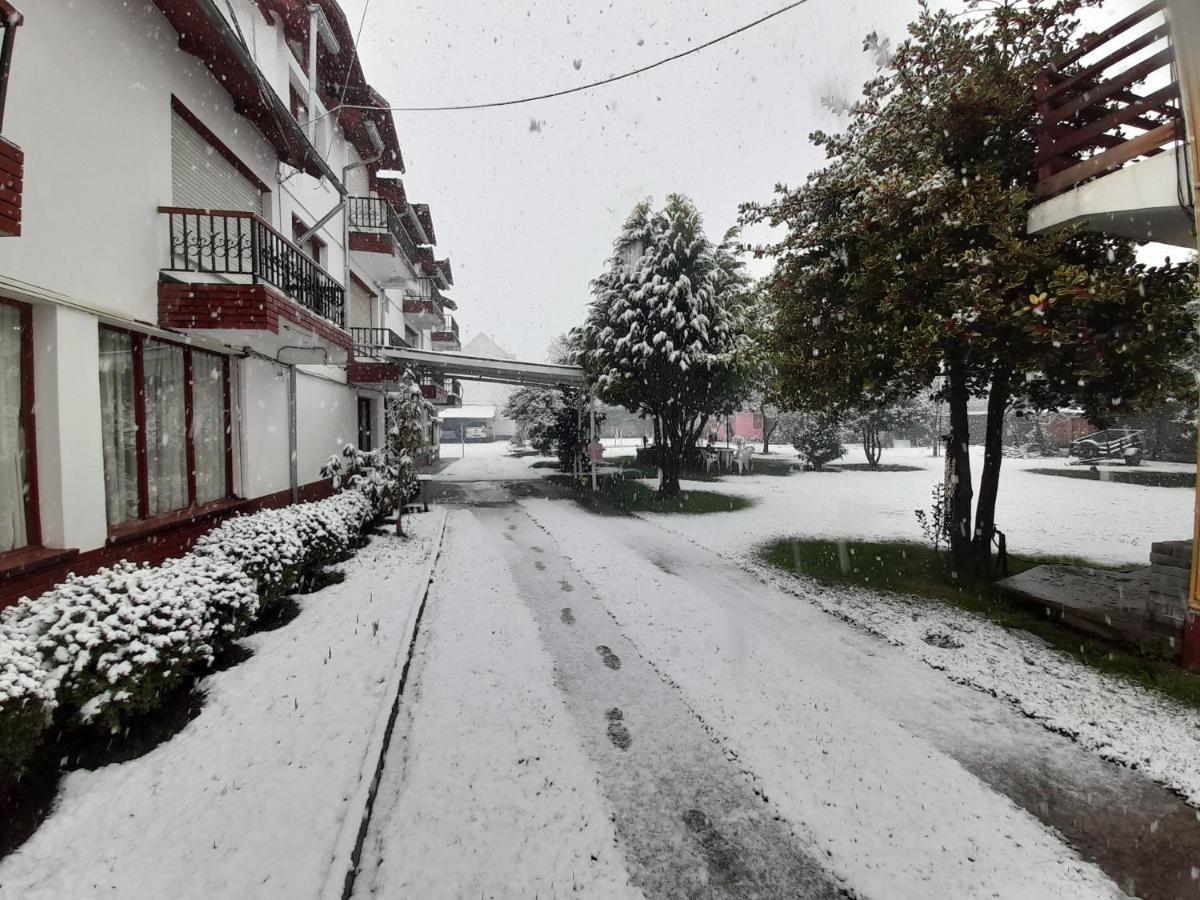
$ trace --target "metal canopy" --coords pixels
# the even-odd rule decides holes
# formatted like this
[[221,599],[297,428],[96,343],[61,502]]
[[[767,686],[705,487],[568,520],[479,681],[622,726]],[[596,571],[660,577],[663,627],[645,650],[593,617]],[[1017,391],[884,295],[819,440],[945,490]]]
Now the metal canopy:
[[435,370],[444,376],[467,380],[495,383],[551,387],[568,386],[582,387],[585,383],[582,369],[576,366],[526,362],[445,352],[395,347],[370,348],[373,356],[394,360],[423,369]]

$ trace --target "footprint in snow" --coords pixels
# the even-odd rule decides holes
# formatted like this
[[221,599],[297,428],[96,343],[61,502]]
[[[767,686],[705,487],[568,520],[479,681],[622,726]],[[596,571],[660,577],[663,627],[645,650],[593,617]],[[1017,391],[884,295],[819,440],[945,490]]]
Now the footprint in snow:
[[605,645],[599,645],[596,649],[601,656],[604,665],[613,670],[617,670],[621,668],[621,660],[610,648]]
[[574,592],[574,587],[565,578],[560,581],[560,589],[565,592]]
[[623,751],[628,749],[632,743],[632,738],[628,730],[623,723],[623,713],[619,708],[614,707],[605,712],[609,723],[606,730],[610,741],[619,749]]
[[560,615],[561,621],[565,624],[571,625],[575,623],[575,617],[571,608],[569,607],[564,607],[561,611]]
[[544,571],[546,567],[544,563],[540,561],[534,561],[535,568],[539,571]]

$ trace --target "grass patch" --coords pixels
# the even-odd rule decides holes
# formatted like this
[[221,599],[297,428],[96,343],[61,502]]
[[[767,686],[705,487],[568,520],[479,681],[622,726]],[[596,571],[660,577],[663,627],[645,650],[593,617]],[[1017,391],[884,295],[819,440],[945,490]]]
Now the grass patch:
[[1160,487],[1196,488],[1196,476],[1194,472],[1171,472],[1144,470],[1132,467],[1096,469],[1082,468],[1059,469],[1055,468],[1033,468],[1025,470],[1036,474],[1096,481],[1104,481]]
[[[946,558],[921,544],[822,540],[781,540],[764,547],[760,554],[765,561],[781,569],[832,584],[847,584],[874,589],[893,591],[944,602],[986,617],[1002,627],[1030,632],[1071,657],[1102,672],[1158,692],[1190,708],[1200,710],[1200,680],[1164,659],[1158,646],[1117,645],[1085,635],[1008,601],[989,580],[954,576],[947,567]],[[1087,565],[1097,568],[1107,568],[1073,557],[1009,558],[1011,575],[1042,564]]]
[[536,469],[561,469],[560,465],[557,461],[545,460],[531,463],[530,467]]
[[890,464],[882,463],[873,468],[868,463],[833,463],[828,465],[828,470],[888,472],[906,472],[923,471],[922,467],[900,464]]
[[[630,470],[636,470],[640,478],[658,478],[658,467],[644,462],[639,462],[635,456],[618,456],[604,459],[606,464]],[[702,468],[685,467],[680,473],[680,478],[684,480],[714,482],[721,480],[719,474],[706,471]]]
[[729,512],[750,508],[754,502],[747,498],[700,490],[684,490],[678,498],[660,499],[655,490],[635,480],[610,476],[602,478],[599,482],[599,489],[594,495],[587,484],[581,485],[569,476],[551,477],[554,482],[570,487],[585,506],[593,510],[598,503],[607,507],[629,513],[703,514]]

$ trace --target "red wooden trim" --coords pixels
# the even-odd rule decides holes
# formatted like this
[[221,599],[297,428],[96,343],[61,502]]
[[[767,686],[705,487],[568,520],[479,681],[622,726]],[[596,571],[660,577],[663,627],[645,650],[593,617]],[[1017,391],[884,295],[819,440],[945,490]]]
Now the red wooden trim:
[[212,515],[241,508],[246,501],[227,498],[223,498],[200,506],[193,505],[152,517],[129,521],[109,529],[107,545],[112,546],[165,531],[183,524],[190,524]]
[[24,18],[22,13],[18,10],[7,0],[0,0],[0,16],[3,16],[7,25],[14,27],[23,24]]
[[172,109],[206,140],[219,154],[262,192],[270,194],[270,189],[249,166],[244,163],[215,133],[204,124],[202,120],[183,104],[176,95],[172,95]]
[[1153,0],[1133,13],[1104,30],[1084,37],[1073,50],[1054,64],[1054,68],[1061,70],[1140,22],[1166,9],[1166,0]]
[[185,451],[188,507],[195,507],[197,503],[195,437],[194,396],[194,371],[192,349],[184,348],[184,391],[185,413]]
[[226,491],[226,497],[234,497],[233,454],[233,427],[231,397],[231,365],[229,356],[223,356],[224,427],[225,431]]
[[1035,190],[1035,199],[1044,199],[1064,191],[1092,177],[1115,170],[1123,164],[1139,156],[1146,155],[1170,142],[1184,138],[1181,123],[1166,123],[1159,128],[1123,143],[1118,147],[1093,157],[1065,171],[1040,181]]
[[148,452],[146,435],[147,423],[145,400],[145,384],[143,352],[145,337],[138,333],[132,333],[134,376],[135,421],[137,430],[136,441],[137,475],[138,485],[138,519],[149,518]]
[[1072,88],[1082,85],[1089,79],[1105,71],[1117,63],[1131,56],[1170,34],[1169,25],[1163,24],[1130,42],[1098,61],[1085,67],[1071,76],[1056,84],[1036,90],[1035,94],[1038,99],[1047,101]]
[[27,491],[24,501],[27,526],[26,544],[30,547],[39,547],[42,543],[38,486],[35,409],[34,348],[31,306],[1,297],[0,304],[11,306],[18,310],[21,336],[20,362],[21,396],[18,415],[25,439],[25,476]]
[[[1100,105],[1098,104],[1136,83],[1141,81],[1156,70],[1170,66],[1174,58],[1174,49],[1170,47],[1162,50],[1138,64],[1057,107],[1047,108],[1048,121],[1055,123],[1069,119],[1087,107]],[[1142,97],[1133,97],[1134,102],[1141,101]]]

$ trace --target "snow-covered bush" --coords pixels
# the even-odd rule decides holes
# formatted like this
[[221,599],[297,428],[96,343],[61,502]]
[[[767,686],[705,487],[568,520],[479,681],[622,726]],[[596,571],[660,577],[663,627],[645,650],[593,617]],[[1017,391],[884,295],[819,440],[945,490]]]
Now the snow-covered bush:
[[383,448],[373,451],[363,451],[351,444],[346,444],[340,453],[332,455],[321,468],[321,475],[331,478],[336,489],[360,493],[369,501],[373,511],[373,516],[382,515],[394,509],[400,470],[390,452]]
[[281,601],[296,588],[306,560],[305,545],[295,526],[293,514],[280,510],[262,510],[253,514],[230,518],[201,537],[193,549],[193,554],[226,561],[236,566],[256,583],[261,605],[268,606]]
[[845,455],[845,448],[841,443],[838,432],[838,422],[835,416],[827,412],[812,412],[789,413],[784,416],[783,425],[785,435],[812,471],[820,471],[825,464]]
[[347,557],[358,535],[358,528],[351,528],[340,511],[321,501],[290,506],[279,511],[280,518],[287,522],[299,537],[303,546],[303,570],[310,575]]
[[101,721],[115,731],[131,716],[158,708],[165,693],[182,684],[197,664],[212,662],[215,644],[241,632],[257,607],[252,579],[217,557],[189,556],[152,567],[123,562],[85,577],[74,576],[37,599],[26,599],[3,614],[5,627],[33,642],[49,675],[61,711],[84,722]]
[[0,784],[18,775],[33,751],[55,705],[55,698],[50,676],[33,644],[23,633],[0,625]]
[[352,536],[364,532],[370,524],[376,512],[371,499],[362,492],[352,490],[343,492],[321,501],[313,505],[330,511],[341,519]]

